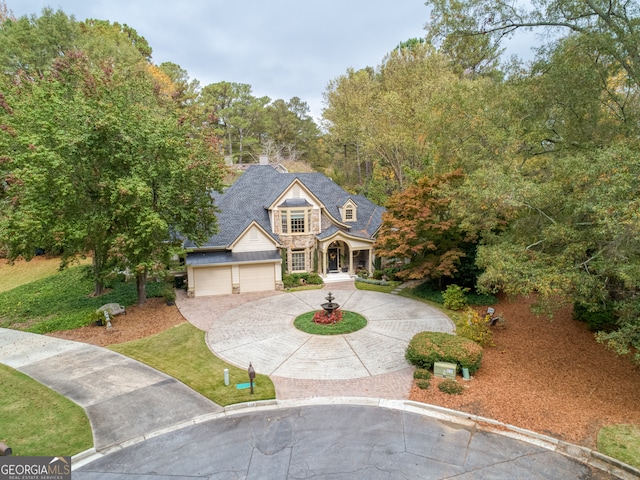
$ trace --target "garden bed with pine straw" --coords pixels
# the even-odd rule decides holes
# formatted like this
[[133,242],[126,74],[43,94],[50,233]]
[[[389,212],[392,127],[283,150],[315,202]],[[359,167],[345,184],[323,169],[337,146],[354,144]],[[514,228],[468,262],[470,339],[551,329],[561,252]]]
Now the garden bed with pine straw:
[[440,379],[434,378],[429,389],[421,390],[414,383],[410,396],[412,400],[438,405],[479,415],[591,448],[595,448],[597,431],[604,425],[629,423],[640,425],[640,368],[631,364],[630,359],[620,357],[595,342],[593,334],[588,331],[585,324],[571,319],[571,307],[564,308],[554,314],[553,319],[532,315],[530,308],[531,300],[519,298],[517,302],[501,301],[495,311],[506,318],[506,329],[494,329],[494,346],[485,348],[481,368],[468,382],[459,376],[457,380],[466,387],[463,395],[450,395],[440,392],[437,387]]

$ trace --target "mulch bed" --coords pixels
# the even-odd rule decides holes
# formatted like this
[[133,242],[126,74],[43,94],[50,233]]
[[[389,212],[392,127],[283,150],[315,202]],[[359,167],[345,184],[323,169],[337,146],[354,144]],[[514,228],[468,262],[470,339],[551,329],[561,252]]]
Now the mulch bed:
[[72,330],[56,332],[47,334],[54,337],[82,342],[104,347],[110,345],[139,339],[162,332],[168,328],[177,325],[186,321],[176,306],[168,306],[163,298],[151,298],[142,306],[135,306],[127,307],[125,315],[119,315],[111,317],[112,329],[108,330],[103,326],[91,325]]
[[507,319],[506,328],[494,330],[494,347],[485,348],[481,368],[469,382],[458,378],[467,388],[462,395],[448,395],[438,391],[437,384],[442,380],[434,378],[428,390],[421,390],[414,384],[410,396],[412,400],[438,405],[479,415],[591,448],[595,448],[597,432],[603,425],[629,423],[640,425],[640,368],[595,342],[593,334],[587,330],[585,324],[572,320],[570,306],[554,313],[553,319],[535,316],[530,310],[531,299],[520,299],[516,302],[501,301],[495,310]]

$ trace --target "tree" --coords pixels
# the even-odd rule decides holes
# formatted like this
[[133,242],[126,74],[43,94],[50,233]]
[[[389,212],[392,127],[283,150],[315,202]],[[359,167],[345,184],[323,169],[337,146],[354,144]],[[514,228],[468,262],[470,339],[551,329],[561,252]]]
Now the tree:
[[4,1],[0,1],[0,25],[3,25],[6,20],[10,20],[15,21],[16,19],[12,10],[8,8],[5,1],[3,0]]
[[486,39],[481,42],[489,46],[499,44],[501,40],[510,36],[519,29],[547,28],[575,32],[588,41],[593,49],[609,57],[625,70],[628,76],[636,86],[640,84],[640,25],[637,20],[640,13],[640,4],[621,0],[541,0],[533,4],[529,2],[512,2],[489,0],[430,0],[425,3],[432,8],[432,20],[427,26],[430,38],[440,40],[444,45],[462,42],[470,36]]
[[275,156],[277,160],[284,158],[291,160],[298,160],[311,150],[318,135],[318,128],[309,114],[310,110],[308,104],[297,97],[293,97],[287,102],[279,98],[267,105],[265,113],[266,118],[265,125],[265,133],[263,137],[263,147],[268,145],[270,149],[275,150]]
[[118,68],[119,62],[92,60],[80,51],[67,51],[36,79],[25,73],[3,79],[2,134],[0,141],[6,155],[0,165],[4,186],[0,219],[0,243],[6,246],[10,260],[20,255],[30,259],[37,247],[61,253],[65,261],[79,254],[92,253],[97,295],[102,292],[105,276],[115,269],[129,269],[137,274],[140,304],[145,300],[144,279],[172,250],[180,233],[201,242],[215,231],[215,213],[210,191],[220,186],[220,170],[217,160],[217,146],[205,130],[185,120],[189,118],[172,100],[160,94],[161,90],[150,73],[149,63],[139,54],[137,66],[127,63],[127,68]]
[[422,177],[415,185],[393,195],[388,202],[376,243],[376,253],[387,259],[395,259],[402,268],[397,274],[400,278],[412,279],[452,277],[457,270],[457,265],[464,254],[462,247],[464,236],[458,227],[456,218],[449,211],[451,199],[447,192],[448,188],[460,182],[462,174],[459,170],[432,178]]
[[[375,84],[375,75],[372,67],[356,71],[348,68],[347,73],[330,82],[324,95],[326,107],[322,113],[333,141],[337,144],[344,147],[345,155],[345,161],[341,167],[341,171],[348,171],[349,167],[346,157],[347,147],[351,145],[356,154],[356,161],[357,183],[362,184],[364,180],[370,180],[372,175],[372,164],[368,156],[362,155],[367,133],[366,122],[373,99]],[[365,171],[363,176],[362,167],[363,161]]]
[[[548,305],[556,305],[560,298],[595,308],[616,301],[620,307],[636,297],[640,283],[639,203],[637,193],[639,186],[640,164],[635,146],[616,144],[604,149],[556,157],[551,168],[545,168],[536,175],[495,176],[495,187],[489,195],[494,203],[485,205],[485,209],[497,210],[509,221],[503,225],[501,235],[484,235],[484,244],[478,250],[478,262],[485,271],[479,282],[487,288],[495,288],[510,294],[538,294],[540,299]],[[538,170],[541,164],[530,168]]]
[[183,69],[178,65],[172,62],[164,62],[158,67],[162,72],[166,74],[171,81],[173,88],[171,95],[175,100],[185,104],[189,104],[196,101],[199,91],[200,85],[197,80],[190,80],[187,71]]
[[260,135],[264,130],[264,109],[270,100],[267,96],[258,98],[251,95],[251,85],[226,82],[220,82],[215,84],[208,85],[203,88],[200,97],[204,110],[205,116],[212,124],[216,126],[226,148],[226,154],[241,163],[245,155],[251,155],[255,153],[255,149],[260,143]]
[[49,68],[55,59],[62,57],[69,51],[75,48],[79,33],[79,27],[72,17],[68,17],[62,10],[54,11],[49,8],[45,8],[40,17],[34,15],[30,17],[24,16],[16,20],[10,17],[4,20],[0,29],[0,67],[2,74],[15,75],[21,74],[30,78],[42,77]]
[[343,145],[357,144],[358,161],[361,153],[372,160],[372,180],[385,183],[386,195],[402,189],[413,182],[424,169],[433,166],[429,153],[428,133],[434,116],[433,103],[450,83],[457,80],[445,57],[439,54],[429,45],[418,42],[407,47],[393,50],[383,61],[376,71],[366,70],[348,73],[329,84],[329,89],[325,96],[328,105],[324,113],[329,134]]

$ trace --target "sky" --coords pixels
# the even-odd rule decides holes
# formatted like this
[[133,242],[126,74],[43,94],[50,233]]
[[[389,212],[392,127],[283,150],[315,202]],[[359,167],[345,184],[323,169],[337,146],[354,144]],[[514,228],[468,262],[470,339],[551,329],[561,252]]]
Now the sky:
[[178,64],[203,86],[222,81],[250,84],[254,96],[288,100],[295,96],[308,103],[314,118],[319,119],[323,108],[323,95],[329,82],[343,74],[350,68],[359,69],[369,66],[375,67],[381,64],[384,56],[401,42],[412,38],[425,36],[424,26],[430,17],[423,0],[269,0],[18,0],[5,0],[8,7],[17,16],[40,14],[44,7],[60,9],[77,20],[92,18],[127,24],[145,37],[153,50],[152,61],[156,64],[171,62]]

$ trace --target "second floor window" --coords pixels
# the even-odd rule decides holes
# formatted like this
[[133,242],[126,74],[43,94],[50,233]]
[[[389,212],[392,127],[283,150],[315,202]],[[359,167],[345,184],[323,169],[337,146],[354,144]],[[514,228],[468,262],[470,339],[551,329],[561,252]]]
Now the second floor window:
[[299,234],[310,233],[311,229],[311,209],[306,210],[280,210],[281,222],[281,234]]
[[292,211],[290,217],[291,215],[291,233],[305,233],[305,216],[304,211]]

